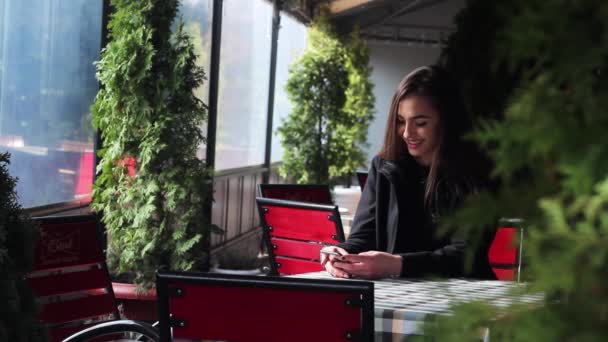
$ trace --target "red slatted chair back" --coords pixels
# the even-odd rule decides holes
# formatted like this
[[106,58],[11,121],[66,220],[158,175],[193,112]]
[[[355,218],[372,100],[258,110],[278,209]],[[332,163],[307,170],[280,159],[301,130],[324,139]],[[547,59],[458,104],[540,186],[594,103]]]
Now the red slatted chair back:
[[490,265],[498,280],[514,280],[519,281],[520,277],[523,242],[523,230],[521,226],[522,219],[502,219],[497,229],[493,240],[490,246],[488,254]]
[[52,341],[60,341],[65,337],[88,326],[91,319],[106,320],[119,318],[118,312],[102,248],[100,231],[97,218],[93,215],[79,215],[77,216],[49,217],[34,218],[40,225],[40,236],[35,248],[34,268],[28,277],[28,283],[34,292],[41,307],[39,318],[48,325]]
[[344,234],[339,212],[337,206],[332,206],[272,199],[256,198],[264,233],[264,238],[268,248],[270,259],[272,275],[284,275],[320,271],[324,269],[320,264],[320,249],[327,244],[334,244],[344,241]]
[[157,290],[159,302],[159,315],[160,341],[169,341],[175,339],[237,341],[241,342],[258,341],[272,342],[329,341],[373,341],[373,311],[374,299],[372,282],[306,279],[279,277],[242,276],[196,273],[167,272],[157,274]]
[[330,190],[328,185],[277,184],[258,184],[258,192],[261,197],[268,198],[321,204],[333,205],[333,203]]
[[356,171],[358,182],[362,191],[363,191],[364,188],[367,180],[368,175],[368,171]]

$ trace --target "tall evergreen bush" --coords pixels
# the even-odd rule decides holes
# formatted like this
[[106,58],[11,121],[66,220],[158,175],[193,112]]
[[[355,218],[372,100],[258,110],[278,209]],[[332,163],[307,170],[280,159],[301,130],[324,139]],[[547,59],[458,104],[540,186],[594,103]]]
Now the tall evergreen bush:
[[34,246],[37,233],[36,227],[33,223],[24,213],[19,203],[15,188],[17,180],[9,175],[8,168],[11,156],[7,153],[0,153],[0,290],[0,341],[35,342],[46,340],[41,326],[36,319],[36,308],[33,295],[26,284],[25,276],[31,269],[33,262]]
[[345,46],[338,38],[333,28],[325,16],[318,16],[309,30],[307,50],[291,68],[286,88],[288,96],[293,105],[292,111],[278,130],[284,152],[282,165],[280,171],[282,176],[294,179],[299,183],[327,184],[336,182],[341,176],[349,180],[357,168],[364,165],[367,129],[373,117],[374,99],[370,80],[369,52],[357,31],[351,36],[350,43]]
[[329,169],[334,154],[340,143],[333,134],[342,123],[346,89],[348,85],[348,72],[345,65],[345,50],[326,18],[320,16],[310,27],[308,37],[308,45],[303,55],[291,68],[286,87],[287,94],[294,107],[278,130],[283,148],[283,163],[280,168],[280,172],[283,177],[293,178],[299,183],[308,183],[327,184],[330,178]]
[[[478,303],[458,306],[454,316],[441,319],[431,330],[440,340],[463,341],[478,338],[478,327],[490,327],[492,341],[602,341],[608,339],[608,287],[605,281],[608,270],[608,147],[605,136],[608,126],[608,83],[606,79],[608,26],[608,3],[586,0],[577,1],[557,0],[517,0],[508,6],[496,7],[507,20],[496,36],[499,40],[493,49],[499,63],[518,73],[520,81],[513,87],[503,117],[481,120],[473,136],[492,156],[495,164],[494,174],[503,184],[495,193],[487,192],[472,200],[448,222],[452,226],[469,227],[471,236],[478,234],[482,226],[495,224],[496,216],[519,216],[526,220],[524,277],[529,281],[529,291],[542,292],[546,298],[541,305],[516,305],[500,311],[495,307]],[[483,1],[471,1],[469,7]]]
[[367,158],[364,148],[368,147],[367,136],[369,126],[374,117],[375,97],[373,93],[373,85],[370,79],[372,70],[369,50],[365,41],[361,39],[359,26],[355,26],[350,35],[346,48],[346,64],[348,72],[348,85],[346,91],[346,100],[343,113],[345,122],[336,133],[337,139],[343,142],[335,152],[335,158],[330,168],[330,175],[345,176],[347,185],[350,185],[351,176],[355,173],[358,168],[365,166]]
[[[194,270],[207,268],[209,239],[212,228],[205,209],[211,199],[206,164],[196,157],[196,149],[205,140],[200,129],[206,117],[206,106],[192,93],[204,80],[204,71],[195,65],[196,58],[192,43],[179,24],[174,33],[171,28],[178,7],[178,0],[111,0],[114,10],[109,23],[111,41],[103,51],[101,60],[97,64],[97,76],[102,85],[92,108],[94,126],[102,131],[103,147],[99,152],[101,159],[93,192],[93,208],[102,214],[109,237],[109,247],[116,258],[110,258],[110,267],[121,273],[133,274],[135,283],[147,288],[153,285],[156,269]],[[136,158],[136,176],[128,174],[128,158]]]

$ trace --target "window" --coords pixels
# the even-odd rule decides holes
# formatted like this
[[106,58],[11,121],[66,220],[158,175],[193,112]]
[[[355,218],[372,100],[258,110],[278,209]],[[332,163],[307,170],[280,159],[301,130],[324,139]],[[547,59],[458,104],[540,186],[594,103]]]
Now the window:
[[271,161],[274,162],[282,160],[282,149],[279,138],[276,133],[277,128],[281,125],[283,119],[287,117],[292,107],[287,97],[285,89],[289,75],[289,67],[299,58],[306,48],[307,34],[307,29],[305,25],[282,13],[281,20],[281,27],[279,33],[276,70],[276,74],[273,117],[273,129],[271,155]]
[[24,207],[29,207],[69,201],[90,196],[94,164],[93,147],[94,132],[91,123],[89,108],[93,101],[98,89],[93,62],[99,59],[102,15],[102,0],[2,0],[0,4],[0,150],[12,153],[12,161],[9,169],[13,176],[19,177],[17,192]]
[[[207,77],[202,87],[195,90],[196,96],[206,104],[209,105],[209,81],[208,77],[210,70],[210,58],[212,31],[213,0],[182,0],[180,3],[179,14],[182,19],[184,27],[184,31],[190,36],[194,45],[197,58],[197,65],[203,68]],[[206,145],[200,145],[197,154],[200,159],[204,159],[206,155]],[[202,128],[202,132],[206,137],[207,129],[206,123]]]
[[268,94],[270,53],[271,49],[272,17],[273,10],[270,3],[260,0],[224,0],[223,5],[222,30],[221,38],[218,107],[215,169],[220,170],[263,164],[264,160]]

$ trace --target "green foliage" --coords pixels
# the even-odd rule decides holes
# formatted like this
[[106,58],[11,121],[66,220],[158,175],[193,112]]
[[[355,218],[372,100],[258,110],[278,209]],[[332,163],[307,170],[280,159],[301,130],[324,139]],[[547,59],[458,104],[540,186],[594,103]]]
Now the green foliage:
[[[491,47],[495,61],[487,60],[484,64],[504,65],[520,79],[507,93],[511,94],[502,117],[481,120],[473,136],[491,155],[495,164],[494,174],[503,185],[495,194],[485,193],[470,202],[448,222],[453,227],[482,222],[491,223],[492,216],[520,216],[526,219],[524,247],[525,259],[524,275],[530,282],[529,291],[543,291],[546,301],[537,307],[512,306],[502,313],[493,308],[481,312],[477,303],[459,307],[455,316],[442,320],[434,332],[439,340],[465,340],[462,327],[457,321],[472,322],[466,326],[489,326],[493,341],[599,341],[608,339],[608,287],[604,279],[608,273],[608,146],[605,142],[605,133],[608,129],[608,116],[605,109],[608,104],[608,83],[606,79],[608,28],[608,3],[589,0],[568,1],[517,0],[508,7],[495,6],[494,10],[500,9],[502,18],[508,18],[495,34],[498,40]],[[478,5],[486,1],[471,1],[469,9]],[[480,233],[478,229],[470,229],[470,234]]]
[[365,154],[362,149],[366,143],[367,128],[373,117],[372,111],[374,99],[370,80],[369,53],[357,30],[351,38],[350,44],[345,47],[339,40],[325,17],[319,16],[309,30],[309,42],[306,51],[290,69],[290,75],[286,88],[288,96],[293,105],[293,109],[278,131],[284,150],[283,163],[279,171],[283,177],[293,178],[299,183],[308,183],[327,184],[340,177],[350,178],[357,168],[365,164]]
[[333,157],[332,153],[339,147],[341,142],[335,139],[334,132],[338,129],[342,129],[343,107],[346,100],[345,91],[348,85],[348,74],[345,64],[346,58],[344,49],[326,19],[317,19],[310,29],[308,47],[302,56],[291,68],[286,88],[289,99],[293,104],[293,109],[278,131],[284,150],[283,163],[280,169],[281,176],[294,178],[298,183],[314,183],[321,184],[329,182],[329,168]]
[[[608,287],[604,281],[608,268],[608,179],[600,183],[591,195],[579,196],[576,200],[556,197],[542,199],[539,204],[542,211],[541,216],[536,219],[538,223],[525,226],[529,233],[524,243],[526,250],[526,272],[530,281],[527,292],[543,292],[546,300],[538,305],[517,304],[502,310],[487,303],[471,303],[455,306],[455,315],[441,318],[427,327],[427,333],[442,341],[470,341],[479,336],[481,327],[489,327],[492,341],[600,341],[608,339]],[[519,292],[512,295],[518,298]]]
[[344,123],[336,133],[336,139],[345,143],[338,146],[334,152],[334,160],[329,170],[330,176],[345,175],[348,182],[357,169],[366,163],[366,154],[362,147],[367,147],[367,130],[374,117],[375,96],[373,94],[373,85],[370,80],[372,68],[369,64],[369,50],[364,40],[360,36],[360,30],[357,25],[352,32],[346,50],[347,55],[346,65],[348,72],[348,86],[346,90],[346,100],[343,113],[344,117]]
[[15,341],[22,342],[45,341],[46,337],[42,328],[36,318],[36,309],[34,298],[25,281],[25,276],[32,268],[35,241],[37,237],[37,228],[31,220],[24,213],[19,203],[15,190],[17,180],[11,177],[7,167],[10,162],[10,155],[6,153],[0,153],[0,275],[0,315],[0,341]]
[[[208,180],[209,174],[204,163],[196,157],[196,148],[205,141],[200,128],[206,118],[206,107],[192,92],[203,83],[204,71],[197,66],[193,45],[180,24],[173,34],[170,26],[176,15],[178,0],[145,0],[139,1],[113,0],[115,10],[109,23],[111,41],[102,52],[102,58],[97,64],[97,77],[103,85],[92,107],[93,123],[102,132],[103,148],[98,152],[101,159],[93,192],[93,209],[102,213],[109,237],[111,250],[116,254],[109,261],[117,273],[134,273],[136,283],[146,288],[153,285],[156,269],[163,268],[182,270],[202,269],[207,268],[209,237],[212,228],[204,211],[211,198]],[[126,158],[136,158],[136,176],[128,175]]]

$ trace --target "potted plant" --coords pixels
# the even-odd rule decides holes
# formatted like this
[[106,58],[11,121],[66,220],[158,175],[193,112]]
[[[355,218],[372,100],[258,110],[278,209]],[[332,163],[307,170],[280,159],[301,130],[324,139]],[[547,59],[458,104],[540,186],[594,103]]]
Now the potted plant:
[[[103,146],[98,151],[100,159],[93,191],[93,209],[101,214],[108,236],[110,269],[122,277],[127,276],[141,293],[153,288],[156,269],[189,270],[207,270],[210,233],[215,229],[211,224],[207,209],[212,198],[208,171],[204,162],[196,157],[197,147],[205,141],[201,129],[206,117],[206,106],[192,92],[203,83],[204,71],[195,64],[196,57],[192,43],[179,24],[173,31],[172,26],[178,7],[178,0],[143,0],[139,1],[111,0],[114,11],[108,24],[111,39],[97,63],[97,76],[102,86],[92,107],[93,125],[101,131]],[[131,175],[128,169],[135,167]]]
[[345,131],[336,139],[353,139],[349,145],[341,146],[341,150],[336,151],[338,159],[334,161],[337,169],[339,166],[345,186],[336,185],[333,190],[335,204],[350,211],[346,217],[354,216],[361,194],[361,187],[351,187],[352,179],[357,170],[366,166],[366,154],[363,148],[368,147],[367,136],[369,126],[374,117],[374,111],[375,97],[373,93],[373,84],[370,79],[372,70],[370,63],[370,54],[367,45],[360,35],[360,27],[356,25],[350,35],[346,48],[346,65],[348,72],[348,85],[346,91],[346,100],[344,106],[344,114],[348,121],[345,125]]
[[8,168],[10,157],[9,153],[0,153],[0,275],[0,304],[0,341],[45,341],[47,338],[42,326],[36,319],[36,307],[33,294],[26,283],[25,277],[31,269],[34,258],[34,247],[37,234],[36,226],[23,211],[19,203],[15,188],[17,180],[9,175]]
[[334,174],[338,177],[343,174],[346,187],[350,187],[353,176],[358,168],[366,166],[366,155],[364,148],[368,147],[367,136],[369,126],[374,117],[375,97],[373,93],[373,84],[371,80],[370,52],[365,41],[361,38],[359,25],[356,25],[350,35],[348,42],[345,46],[346,58],[346,65],[348,73],[348,85],[346,89],[346,99],[343,110],[346,120],[343,124],[346,130],[335,138],[342,140],[347,139],[340,151],[336,151],[339,159],[335,163],[335,168],[341,170],[334,172],[330,169],[330,175]]
[[321,15],[315,19],[309,31],[307,49],[291,68],[286,88],[289,99],[293,104],[293,110],[277,130],[284,149],[283,162],[280,168],[281,177],[293,179],[299,183],[334,184],[340,177],[345,177],[348,185],[357,168],[365,165],[365,154],[362,148],[365,144],[368,126],[373,117],[373,102],[372,85],[370,81],[369,53],[357,30],[352,35],[350,44],[346,47],[339,39],[325,16]]

